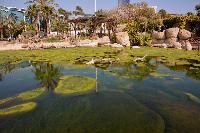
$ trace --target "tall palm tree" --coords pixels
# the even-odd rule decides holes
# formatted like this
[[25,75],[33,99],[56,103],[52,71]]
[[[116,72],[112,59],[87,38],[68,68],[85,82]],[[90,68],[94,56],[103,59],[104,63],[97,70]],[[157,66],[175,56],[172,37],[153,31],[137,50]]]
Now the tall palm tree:
[[75,11],[73,11],[73,13],[75,16],[80,15],[84,15],[85,14],[82,8],[83,7],[77,6],[76,7]]
[[38,22],[39,20],[39,8],[37,4],[33,4],[29,6],[28,7],[26,13],[29,17],[30,19],[34,18],[33,24],[34,22],[34,28],[37,36],[39,32]]
[[47,35],[49,34],[50,30],[50,26],[49,19],[50,21],[50,16],[52,16],[54,12],[54,7],[58,5],[53,1],[55,0],[30,0],[26,3],[29,3],[33,5],[36,5],[38,9],[37,13],[35,14],[38,14],[38,11],[43,19],[44,23],[44,29]]
[[50,22],[50,18],[54,13],[54,7],[45,5],[43,6],[41,6],[41,11],[44,21],[45,26],[44,24],[45,33],[48,35],[50,32],[50,24],[49,20]]
[[61,75],[61,68],[60,66],[56,67],[51,64],[47,63],[48,64],[44,63],[40,62],[42,63],[33,64],[34,68],[33,72],[36,78],[36,79],[40,81],[42,85],[48,89],[54,89],[56,87],[58,80]]

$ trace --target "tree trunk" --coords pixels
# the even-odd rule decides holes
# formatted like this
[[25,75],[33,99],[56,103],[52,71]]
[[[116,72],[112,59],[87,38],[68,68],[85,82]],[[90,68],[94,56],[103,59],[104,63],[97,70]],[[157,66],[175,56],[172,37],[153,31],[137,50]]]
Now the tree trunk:
[[36,34],[37,38],[39,36],[39,32],[38,23],[39,18],[40,17],[36,16],[34,22],[34,27]]
[[1,34],[1,39],[3,39],[3,28],[0,30]]

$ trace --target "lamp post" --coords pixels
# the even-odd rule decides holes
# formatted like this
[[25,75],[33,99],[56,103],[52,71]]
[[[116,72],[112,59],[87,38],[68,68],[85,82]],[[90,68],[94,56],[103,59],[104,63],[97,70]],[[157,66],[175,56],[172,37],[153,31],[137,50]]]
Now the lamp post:
[[97,5],[96,0],[95,1],[95,14],[97,11]]

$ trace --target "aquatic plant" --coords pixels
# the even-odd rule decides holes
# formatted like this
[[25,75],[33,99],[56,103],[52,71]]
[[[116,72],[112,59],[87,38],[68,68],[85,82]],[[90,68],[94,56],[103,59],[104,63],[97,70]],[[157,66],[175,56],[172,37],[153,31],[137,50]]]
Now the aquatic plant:
[[15,96],[13,96],[0,100],[0,104],[3,104],[13,100],[20,100],[24,101],[33,99],[37,97],[42,94],[45,90],[44,88],[39,88],[29,91],[24,92],[19,94]]
[[30,102],[28,103],[20,104],[18,105],[3,109],[0,109],[0,116],[5,115],[12,115],[18,113],[27,112],[32,110],[38,105],[34,102]]
[[91,90],[95,87],[96,83],[96,80],[93,78],[82,76],[70,75],[72,76],[65,76],[61,77],[57,87],[55,89],[55,93],[60,94],[79,94],[90,91]]
[[196,96],[190,93],[184,93],[189,99],[195,102],[200,104],[200,98],[199,98]]

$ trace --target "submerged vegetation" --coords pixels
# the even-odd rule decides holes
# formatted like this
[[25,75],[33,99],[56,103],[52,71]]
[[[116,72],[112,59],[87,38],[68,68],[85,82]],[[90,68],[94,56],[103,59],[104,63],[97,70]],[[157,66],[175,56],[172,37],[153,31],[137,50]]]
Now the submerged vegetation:
[[95,87],[96,82],[97,81],[93,78],[82,76],[77,76],[73,75],[71,76],[67,76],[61,77],[57,87],[55,89],[55,93],[67,95],[72,94],[81,94],[87,92],[91,90]]
[[37,97],[42,94],[45,90],[44,88],[39,88],[29,91],[24,92],[19,94],[15,96],[10,97],[5,99],[0,100],[0,104],[3,104],[9,102],[9,101],[18,100],[26,101],[31,100]]
[[0,109],[0,116],[5,115],[11,115],[19,113],[26,112],[33,110],[37,105],[37,104],[33,102],[29,102],[29,103],[20,104],[18,105],[3,109]]

